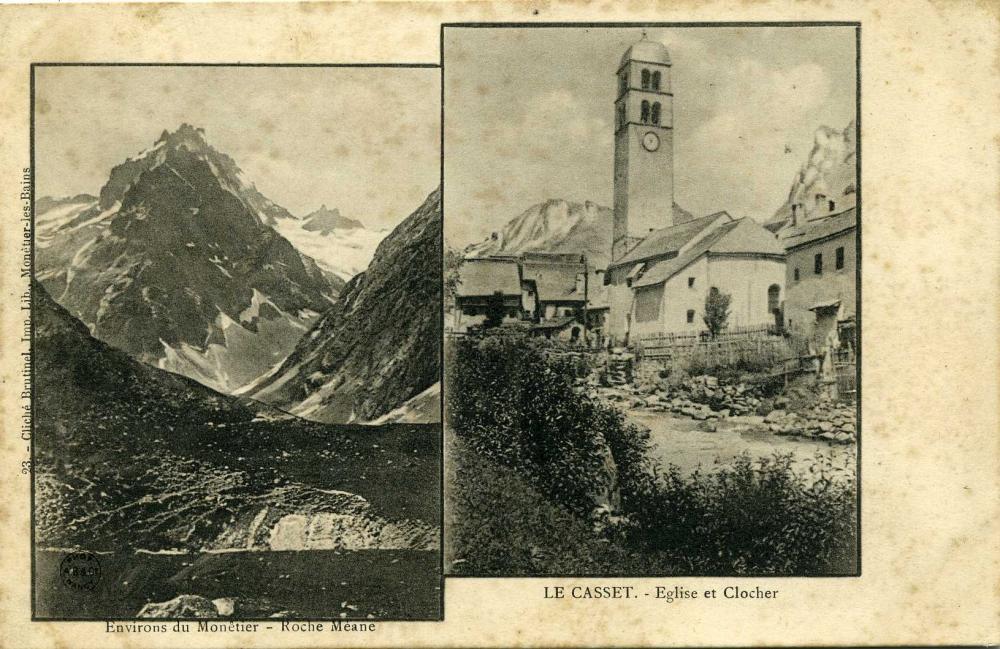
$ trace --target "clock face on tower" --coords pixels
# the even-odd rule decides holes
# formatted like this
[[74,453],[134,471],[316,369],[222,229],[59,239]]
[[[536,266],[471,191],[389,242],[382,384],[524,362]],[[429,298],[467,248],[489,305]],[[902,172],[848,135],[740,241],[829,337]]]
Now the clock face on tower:
[[651,152],[656,151],[660,144],[659,136],[652,132],[646,132],[642,139],[642,144],[644,148]]

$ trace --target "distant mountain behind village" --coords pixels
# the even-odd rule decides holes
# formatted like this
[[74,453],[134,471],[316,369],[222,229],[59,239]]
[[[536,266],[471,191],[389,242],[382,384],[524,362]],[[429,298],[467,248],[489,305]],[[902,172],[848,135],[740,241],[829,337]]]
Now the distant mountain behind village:
[[440,416],[432,388],[440,378],[442,222],[440,187],[381,242],[369,267],[350,280],[334,306],[323,315],[279,367],[242,392],[304,418],[327,423],[370,421],[389,415],[386,421],[438,421]]
[[[793,205],[798,204],[803,206],[805,218],[843,210],[855,205],[857,188],[856,161],[855,123],[853,119],[843,130],[822,126],[815,132],[813,146],[806,161],[794,178],[785,202],[778,208],[768,223],[778,223],[790,219]],[[824,196],[821,201],[816,196]],[[831,211],[830,200],[834,204]]]
[[[498,254],[517,254],[529,251],[565,252],[582,252],[586,254],[590,265],[596,268],[605,268],[609,262],[613,221],[613,209],[588,201],[582,203],[556,199],[534,205],[507,223],[502,229],[483,241],[466,247],[464,254],[468,257],[479,257]],[[691,220],[693,216],[675,203],[674,208],[674,221],[679,223]]]
[[175,132],[164,131],[151,148],[115,166],[97,197],[82,195],[67,199],[41,198],[36,206],[37,277],[59,304],[84,323],[95,337],[132,355],[136,359],[192,378],[221,392],[230,392],[262,375],[286,356],[309,326],[331,306],[344,282],[298,250],[276,230],[283,223],[298,223],[296,218],[258,192],[231,158],[208,144],[202,130],[184,123]]

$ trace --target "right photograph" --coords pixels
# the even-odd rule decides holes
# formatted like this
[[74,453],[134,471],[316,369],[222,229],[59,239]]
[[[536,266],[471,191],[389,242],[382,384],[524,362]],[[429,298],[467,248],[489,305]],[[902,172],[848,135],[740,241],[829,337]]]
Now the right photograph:
[[443,128],[445,467],[445,572],[450,576],[860,576],[860,261],[860,25],[790,23],[777,25],[536,25],[460,24],[443,26]]

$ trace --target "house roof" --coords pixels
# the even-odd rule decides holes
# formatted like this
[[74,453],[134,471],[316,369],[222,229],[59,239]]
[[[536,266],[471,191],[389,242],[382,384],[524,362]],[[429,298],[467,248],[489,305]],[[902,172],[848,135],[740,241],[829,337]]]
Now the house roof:
[[678,256],[670,259],[647,263],[647,270],[632,283],[633,287],[651,286],[665,282],[705,254],[765,255],[783,257],[784,250],[780,243],[765,228],[748,217],[738,220],[722,224],[697,241]]
[[856,208],[852,207],[842,212],[819,219],[806,221],[788,229],[782,237],[782,243],[787,250],[803,246],[828,237],[848,231],[857,226]]
[[515,295],[520,296],[521,292],[520,276],[516,259],[471,258],[463,261],[459,269],[459,280],[455,294],[461,297],[486,296],[492,295],[498,291],[505,295]]
[[526,258],[522,266],[523,280],[535,282],[538,297],[540,301],[583,301],[585,296],[582,291],[577,292],[577,276],[585,271],[585,266],[581,263],[568,263],[556,261],[530,261]]
[[719,219],[733,220],[726,212],[718,212],[703,217],[658,230],[652,232],[632,250],[622,258],[610,264],[610,268],[633,264],[656,257],[676,255],[682,247]]
[[575,322],[577,320],[572,316],[562,316],[560,317],[544,320],[532,326],[532,329],[538,330],[553,329],[561,329]]

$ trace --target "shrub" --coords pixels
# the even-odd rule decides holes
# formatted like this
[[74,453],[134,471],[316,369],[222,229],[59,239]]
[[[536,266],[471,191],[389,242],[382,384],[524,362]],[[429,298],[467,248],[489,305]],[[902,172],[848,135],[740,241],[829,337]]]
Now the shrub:
[[662,478],[661,485],[641,506],[640,527],[632,539],[648,551],[670,556],[672,565],[689,574],[793,575],[850,574],[856,571],[855,486],[851,475],[834,476],[828,460],[817,460],[812,483],[796,475],[792,469],[790,455],[754,460],[743,454],[731,465],[708,475],[697,472],[685,478],[672,466]]
[[449,423],[457,435],[475,452],[499,465],[517,468],[532,485],[577,515],[589,516],[594,507],[594,496],[603,486],[606,454],[609,449],[617,469],[620,488],[626,490],[649,474],[645,459],[648,442],[638,428],[625,423],[623,415],[610,406],[577,394],[572,385],[576,360],[546,358],[546,342],[518,333],[460,338],[449,353],[450,382],[448,404]]

